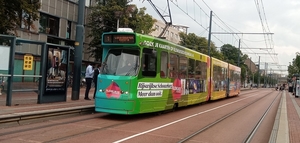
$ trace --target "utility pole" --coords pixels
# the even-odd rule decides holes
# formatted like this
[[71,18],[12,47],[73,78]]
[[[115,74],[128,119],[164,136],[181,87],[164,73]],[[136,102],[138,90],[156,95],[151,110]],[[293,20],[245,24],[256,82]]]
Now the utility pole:
[[259,55],[258,68],[258,83],[257,87],[261,86],[260,85],[260,57]]
[[[211,59],[210,49],[211,41],[211,36],[212,22],[212,11],[210,11],[210,19],[209,28],[208,43],[208,54],[210,58],[209,64],[210,62],[209,75],[210,73],[209,78],[210,76],[209,81],[211,84],[211,68],[212,64]],[[210,83],[209,85],[209,89],[210,90],[211,90],[211,85]],[[210,91],[209,91],[209,95],[210,93]]]
[[[254,77],[252,71],[252,67],[251,69],[252,61],[250,56],[250,63],[249,61],[250,65],[250,76],[252,75],[252,77]],[[254,83],[254,78],[253,78],[251,83],[249,84],[252,84],[253,87]],[[251,80],[251,76],[250,78],[249,76],[250,82]]]
[[208,42],[208,54],[211,58],[210,50],[211,40],[211,36],[212,22],[212,11],[210,11],[210,18],[209,29]]
[[265,63],[264,74],[264,87],[266,87],[266,71],[267,63]]
[[84,28],[83,23],[84,25],[85,0],[79,0],[78,3],[78,21],[76,27],[76,34],[75,41],[76,39],[74,46],[75,44],[74,65],[73,83],[72,88],[72,94],[71,99],[73,100],[77,100],[79,99],[80,89],[81,70],[82,64],[82,57],[84,33]]
[[238,67],[240,67],[240,47],[241,39],[239,39],[238,52]]

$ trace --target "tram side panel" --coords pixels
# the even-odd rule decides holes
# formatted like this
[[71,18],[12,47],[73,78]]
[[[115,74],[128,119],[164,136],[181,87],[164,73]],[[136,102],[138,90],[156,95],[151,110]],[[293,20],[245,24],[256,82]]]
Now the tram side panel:
[[211,85],[212,91],[211,96],[211,100],[217,100],[226,97],[227,81],[228,64],[226,62],[219,60],[215,58],[210,58],[212,59],[212,63],[211,72],[212,73],[211,78]]
[[240,81],[241,75],[241,68],[234,65],[229,64],[229,96],[235,96],[239,95],[241,86],[241,79]]

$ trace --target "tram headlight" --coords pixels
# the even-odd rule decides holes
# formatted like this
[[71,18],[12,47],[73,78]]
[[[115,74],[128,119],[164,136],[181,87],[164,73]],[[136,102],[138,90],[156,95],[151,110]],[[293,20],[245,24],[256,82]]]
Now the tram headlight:
[[121,91],[121,94],[129,94],[129,92],[127,91]]

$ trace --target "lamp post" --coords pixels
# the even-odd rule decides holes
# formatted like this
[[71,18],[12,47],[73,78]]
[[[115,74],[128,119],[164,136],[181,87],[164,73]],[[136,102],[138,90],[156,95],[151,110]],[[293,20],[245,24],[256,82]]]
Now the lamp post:
[[115,16],[117,19],[117,31],[119,28],[119,19],[120,19],[122,15],[122,11],[115,11]]

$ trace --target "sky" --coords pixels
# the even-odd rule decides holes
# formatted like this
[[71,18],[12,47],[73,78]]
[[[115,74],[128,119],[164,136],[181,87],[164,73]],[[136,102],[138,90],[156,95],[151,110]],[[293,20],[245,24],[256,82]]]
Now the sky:
[[[188,33],[194,33],[199,36],[208,38],[208,32],[210,17],[210,10],[213,13],[211,31],[212,33],[211,40],[217,47],[221,47],[224,44],[230,44],[236,47],[239,47],[239,38],[241,42],[240,45],[241,51],[250,57],[257,65],[260,57],[260,61],[261,69],[267,69],[268,73],[272,72],[280,74],[287,74],[287,67],[293,60],[296,56],[296,52],[300,52],[300,29],[298,25],[300,22],[300,0],[225,0],[170,0],[170,5],[172,20],[172,24],[189,26]],[[146,12],[159,20],[163,20],[147,0],[133,0],[132,4],[136,4],[138,8],[145,7],[147,8]],[[153,3],[163,15],[168,15],[167,6],[167,0],[152,0]],[[165,17],[166,21],[170,21],[169,17]]]

